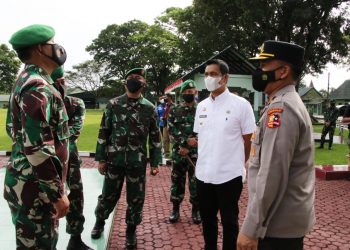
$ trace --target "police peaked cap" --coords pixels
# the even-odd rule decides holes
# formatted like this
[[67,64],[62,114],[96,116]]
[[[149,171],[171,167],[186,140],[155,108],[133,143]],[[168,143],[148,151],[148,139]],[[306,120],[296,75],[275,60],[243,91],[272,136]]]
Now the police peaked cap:
[[252,60],[268,60],[275,59],[287,62],[295,66],[302,66],[304,62],[304,57],[305,49],[302,47],[296,44],[279,41],[278,41],[269,40],[264,42],[262,46],[260,48],[260,52],[258,56],[249,59]]

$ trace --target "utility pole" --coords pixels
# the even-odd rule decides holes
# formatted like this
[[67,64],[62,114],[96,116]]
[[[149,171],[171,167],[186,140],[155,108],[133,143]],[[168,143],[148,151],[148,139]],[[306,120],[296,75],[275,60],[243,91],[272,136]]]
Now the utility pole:
[[329,92],[330,78],[330,72],[328,72],[328,82],[327,95],[327,100],[329,103],[329,97],[330,93]]

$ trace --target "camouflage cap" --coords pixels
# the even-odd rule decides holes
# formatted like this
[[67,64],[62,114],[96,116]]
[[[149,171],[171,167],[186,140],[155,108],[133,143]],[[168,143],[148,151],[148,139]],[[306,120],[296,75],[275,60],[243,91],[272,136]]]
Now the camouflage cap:
[[129,75],[134,74],[135,74],[143,76],[145,79],[146,77],[146,73],[147,73],[145,69],[143,68],[135,68],[130,70],[126,73],[125,78],[126,79]]
[[23,48],[32,46],[33,45],[44,43],[51,39],[55,34],[55,30],[51,27],[46,25],[34,24],[21,29],[13,34],[9,41],[9,42],[15,50]]
[[181,94],[184,90],[189,89],[196,88],[196,85],[194,81],[195,80],[190,79],[186,80],[186,81],[182,83],[180,90],[180,92]]
[[62,78],[64,74],[64,70],[62,66],[57,67],[53,72],[52,71],[51,77],[53,81],[55,81],[60,78]]

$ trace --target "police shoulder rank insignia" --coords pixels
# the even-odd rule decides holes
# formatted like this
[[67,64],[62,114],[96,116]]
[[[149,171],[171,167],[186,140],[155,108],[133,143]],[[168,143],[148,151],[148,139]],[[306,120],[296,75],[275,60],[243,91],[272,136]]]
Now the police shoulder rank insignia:
[[267,127],[270,128],[275,128],[279,127],[281,123],[280,119],[280,115],[278,114],[269,114],[268,116],[267,123]]

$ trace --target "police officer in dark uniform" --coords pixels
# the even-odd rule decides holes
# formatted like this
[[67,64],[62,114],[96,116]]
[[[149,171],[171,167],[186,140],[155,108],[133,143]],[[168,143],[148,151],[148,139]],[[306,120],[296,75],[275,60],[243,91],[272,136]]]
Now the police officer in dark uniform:
[[319,148],[324,148],[325,138],[327,134],[328,132],[329,134],[329,145],[328,149],[330,150],[332,149],[333,139],[334,131],[335,133],[336,122],[339,115],[339,111],[335,106],[335,100],[331,100],[330,102],[330,106],[326,111],[324,114],[324,119],[325,123],[323,128],[321,138],[321,142]]

